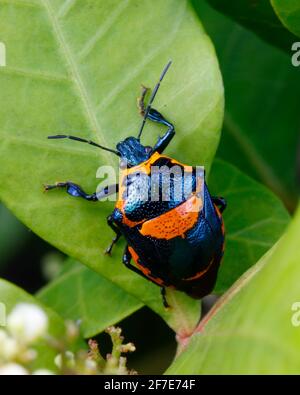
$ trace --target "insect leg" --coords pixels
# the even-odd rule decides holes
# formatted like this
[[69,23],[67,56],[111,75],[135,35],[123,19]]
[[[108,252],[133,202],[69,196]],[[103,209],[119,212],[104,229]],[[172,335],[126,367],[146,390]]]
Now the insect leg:
[[82,190],[82,188],[78,185],[72,182],[67,181],[69,182],[58,182],[53,185],[47,185],[49,184],[44,185],[45,192],[46,191],[53,189],[62,188],[66,188],[67,193],[74,197],[81,197],[89,201],[97,201],[103,199],[103,198],[118,192],[118,184],[114,185],[108,186],[97,192],[91,193],[93,194],[88,194]]
[[168,303],[166,296],[166,289],[165,287],[161,287],[161,294],[163,302],[163,304],[165,308],[169,308],[171,306]]
[[[131,254],[128,248],[128,244],[125,248],[122,260],[123,264],[129,269],[142,277],[155,284],[158,285],[157,283],[150,278],[148,277],[140,270],[135,266],[131,264],[132,255]],[[170,307],[166,299],[166,292],[165,287],[162,286],[161,289],[161,293],[163,300],[164,307],[168,308],[169,307]]]
[[115,245],[122,235],[122,234],[115,224],[114,224],[113,220],[112,215],[109,215],[107,218],[107,223],[115,233],[116,234],[114,238],[113,238],[111,243],[105,251],[105,254],[110,255],[113,247]]
[[126,267],[147,280],[152,282],[157,285],[152,279],[147,277],[144,273],[135,266],[130,263],[131,262],[132,256],[128,248],[128,244],[125,248],[122,260],[123,263]]
[[175,134],[175,130],[174,125],[165,119],[163,115],[156,110],[154,109],[150,109],[148,116],[149,119],[155,122],[157,122],[166,125],[168,128],[167,132],[161,137],[159,137],[159,138],[155,145],[153,149],[153,153],[154,152],[162,153],[164,150],[168,145],[174,136]]
[[153,149],[153,152],[157,152],[160,154],[164,151],[171,141],[175,134],[175,130],[173,125],[170,123],[168,123],[168,129],[166,133],[161,137],[159,137],[159,138],[155,145]]
[[226,200],[222,197],[212,197],[212,200],[215,205],[217,205],[221,213],[226,209],[227,205],[227,204]]

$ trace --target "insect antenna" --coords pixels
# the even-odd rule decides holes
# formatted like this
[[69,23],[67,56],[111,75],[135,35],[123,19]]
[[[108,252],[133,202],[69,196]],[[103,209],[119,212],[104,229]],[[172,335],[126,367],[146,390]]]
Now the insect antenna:
[[170,60],[165,67],[162,72],[158,82],[155,87],[153,91],[146,109],[145,112],[143,119],[142,124],[139,131],[137,139],[140,140],[141,135],[148,116],[150,109],[161,83],[170,66],[172,62],[171,60]]
[[113,153],[117,155],[118,156],[120,156],[120,154],[118,151],[108,148],[102,146],[90,140],[87,140],[79,137],[68,135],[55,135],[51,136],[48,136],[48,139],[69,139],[81,142],[86,143],[91,145],[102,149]]

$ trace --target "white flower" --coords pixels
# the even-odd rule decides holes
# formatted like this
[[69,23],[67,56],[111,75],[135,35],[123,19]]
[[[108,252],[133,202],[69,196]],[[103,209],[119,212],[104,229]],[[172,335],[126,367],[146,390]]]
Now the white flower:
[[39,369],[35,371],[31,374],[36,375],[55,375],[55,373],[49,370],[45,369]]
[[63,355],[59,354],[55,356],[54,361],[55,365],[60,369],[62,368],[62,356]]
[[4,330],[0,330],[0,354],[3,359],[8,360],[12,359],[17,355],[18,351],[18,346],[17,341],[13,338],[10,337]]
[[[74,353],[70,351],[66,351],[64,355],[66,364],[69,367],[74,367],[75,365],[75,357]],[[62,363],[63,361],[62,354],[58,354],[55,358],[54,361],[55,365],[60,369],[62,368]]]
[[30,362],[36,359],[38,354],[36,350],[30,348],[26,348],[28,349],[22,350],[22,352],[19,356],[19,360],[20,360],[24,363]]
[[84,373],[87,374],[96,374],[97,372],[97,365],[96,361],[90,359],[86,359],[84,363],[85,370]]
[[4,358],[9,360],[12,359],[18,354],[19,350],[17,342],[15,339],[8,337],[6,341],[3,345],[2,352],[3,352],[3,356]]
[[23,367],[20,365],[16,363],[8,363],[8,364],[1,366],[0,367],[0,375],[27,375],[29,374],[27,370]]
[[97,366],[96,361],[90,359],[86,359],[88,360],[85,360],[85,366],[88,370],[89,369],[93,370],[97,368]]
[[30,343],[36,340],[44,334],[46,333],[48,325],[48,317],[41,308],[35,305],[26,303],[19,303],[7,317],[7,327],[11,334],[17,338],[21,341],[25,343]]
[[4,330],[0,329],[0,345],[2,345],[5,340],[6,340],[8,336],[6,332]]
[[2,352],[4,345],[8,339],[9,337],[6,331],[5,331],[1,329],[0,330],[0,352],[2,356]]

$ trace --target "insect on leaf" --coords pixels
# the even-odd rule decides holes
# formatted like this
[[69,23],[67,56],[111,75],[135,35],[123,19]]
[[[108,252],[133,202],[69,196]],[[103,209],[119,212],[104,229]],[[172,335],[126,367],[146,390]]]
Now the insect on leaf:
[[[161,301],[159,289],[121,266],[121,249],[114,250],[112,258],[102,255],[114,233],[106,226],[106,217],[113,209],[113,202],[92,203],[70,197],[62,191],[43,193],[42,184],[70,180],[79,184],[87,191],[94,192],[99,182],[95,177],[99,165],[118,167],[117,158],[108,152],[73,141],[61,140],[47,140],[47,135],[70,134],[93,140],[112,149],[121,140],[131,135],[137,136],[141,120],[136,107],[136,99],[140,92],[140,84],[153,87],[168,60],[173,59],[173,65],[166,76],[155,100],[155,107],[174,123],[178,132],[167,153],[182,161],[205,166],[209,169],[219,141],[223,112],[223,85],[214,48],[188,1],[168,0],[156,3],[145,0],[78,1],[48,0],[1,2],[0,35],[7,48],[7,66],[0,68],[0,186],[0,198],[31,229],[46,240],[115,283],[162,315],[176,331],[190,332],[199,318],[199,303],[180,295],[173,312],[166,312]],[[153,145],[163,129],[148,122],[141,138],[143,143]]]

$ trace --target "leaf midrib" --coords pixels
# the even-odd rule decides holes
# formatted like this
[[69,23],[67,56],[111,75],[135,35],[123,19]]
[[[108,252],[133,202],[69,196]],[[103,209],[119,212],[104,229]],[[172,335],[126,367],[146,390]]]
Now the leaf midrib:
[[[82,104],[86,118],[95,136],[96,142],[102,145],[107,146],[101,126],[97,118],[85,86],[83,82],[75,60],[64,36],[58,20],[50,4],[49,0],[41,0],[44,7],[53,30],[54,36],[61,50],[61,52],[64,56],[69,70],[70,76],[72,77],[73,85],[77,92]],[[101,151],[103,155],[111,166],[114,166],[113,160],[109,154],[105,151]]]

